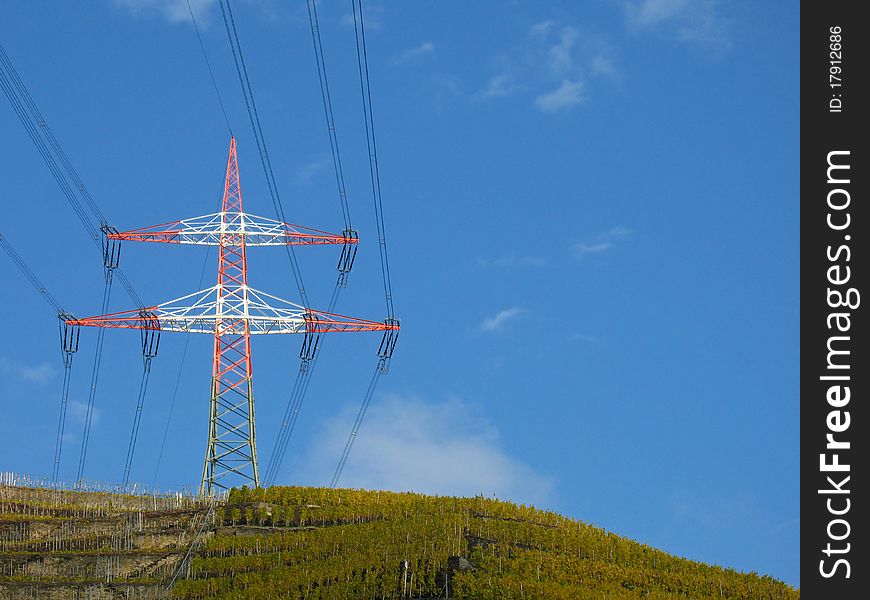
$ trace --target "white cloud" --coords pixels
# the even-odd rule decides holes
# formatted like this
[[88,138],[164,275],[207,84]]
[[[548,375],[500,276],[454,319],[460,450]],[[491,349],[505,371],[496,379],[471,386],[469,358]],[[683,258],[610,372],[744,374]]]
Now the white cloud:
[[172,23],[191,22],[190,11],[192,10],[198,22],[205,23],[216,0],[190,0],[190,9],[187,0],[114,0],[115,4],[137,16],[143,15],[147,16],[158,15]]
[[[367,5],[363,7],[362,16],[364,25],[366,30],[378,30],[382,28],[383,22],[384,7],[380,5]],[[354,18],[354,14],[352,13],[345,13],[340,19],[340,24],[346,26],[353,27],[355,23]],[[357,20],[361,16],[357,13]]]
[[295,178],[298,183],[303,184],[308,184],[331,164],[331,159],[327,157],[311,160],[295,169]]
[[572,247],[572,253],[575,257],[580,258],[588,255],[599,254],[607,251],[615,247],[617,243],[627,238],[633,233],[631,230],[621,226],[616,226],[610,230],[597,235],[584,241],[577,242]]
[[611,77],[617,77],[619,73],[612,59],[603,55],[595,55],[591,61],[590,68],[593,74],[599,75],[603,75]]
[[402,54],[396,59],[394,60],[394,64],[403,64],[414,60],[423,56],[433,54],[436,48],[434,44],[430,42],[424,42],[418,46],[407,51]]
[[719,0],[637,0],[622,3],[627,25],[633,29],[662,29],[672,32],[678,39],[719,48],[726,48],[728,44],[726,28],[719,10]]
[[[68,415],[72,421],[81,425],[85,424],[87,417],[87,404],[80,401],[70,400],[68,406]],[[101,411],[95,406],[92,411],[91,423],[94,427],[100,422],[101,416]]]
[[33,367],[26,367],[21,371],[20,375],[23,380],[38,383],[44,382],[50,379],[55,375],[56,371],[49,363],[42,363]]
[[[468,404],[455,399],[439,403],[429,403],[418,398],[389,394],[375,399],[367,413],[339,482],[340,486],[401,491],[414,491],[440,495],[471,496],[482,494],[521,502],[541,504],[547,502],[552,489],[552,481],[536,472],[526,464],[508,455],[500,442],[497,430]],[[309,477],[321,479],[334,470],[349,435],[357,408],[350,405],[338,415],[327,422],[304,462]]]
[[54,377],[57,371],[50,363],[44,362],[34,365],[28,365],[19,363],[0,357],[0,372],[12,375],[23,381],[31,383],[43,383]]
[[559,87],[548,93],[540,95],[535,99],[535,105],[540,109],[546,112],[554,112],[578,104],[584,100],[584,85],[582,81],[572,81],[565,79]]
[[591,244],[583,243],[579,243],[574,246],[574,254],[577,256],[583,256],[589,254],[596,254],[604,252],[610,249],[615,245],[611,242],[602,242]]
[[532,26],[529,33],[531,37],[545,38],[548,35],[555,25],[555,22],[551,20],[540,22]]
[[506,269],[526,267],[533,268],[543,268],[546,264],[546,260],[538,257],[528,256],[522,256],[507,255],[499,257],[489,258],[480,257],[476,260],[479,267],[486,268],[501,268]]
[[555,112],[580,103],[586,99],[590,77],[603,76],[617,82],[621,79],[611,46],[605,37],[568,23],[561,23],[556,20],[546,20],[534,24],[529,28],[527,37],[512,51],[503,53],[496,57],[498,69],[485,85],[474,94],[475,98],[494,99],[534,89],[534,104],[538,109],[548,112]]
[[494,98],[503,97],[509,95],[518,89],[515,77],[511,74],[503,73],[491,77],[484,88],[476,92],[475,96],[479,98]]
[[557,75],[561,75],[575,70],[575,64],[573,56],[573,49],[578,38],[578,33],[576,29],[572,27],[563,27],[560,33],[560,37],[558,42],[550,47],[548,52],[549,58],[549,66],[553,73]]
[[638,2],[630,2],[625,4],[625,8],[627,16],[634,25],[640,27],[650,27],[673,19],[684,13],[691,4],[691,0],[642,0]]
[[518,307],[512,307],[501,311],[492,317],[485,318],[478,329],[483,332],[492,332],[502,330],[507,323],[511,320],[522,314],[524,310]]

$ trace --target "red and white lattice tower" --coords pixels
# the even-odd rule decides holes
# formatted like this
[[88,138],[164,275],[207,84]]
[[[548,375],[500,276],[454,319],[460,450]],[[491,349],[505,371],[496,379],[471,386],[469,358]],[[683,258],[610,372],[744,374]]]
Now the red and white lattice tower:
[[116,243],[121,240],[219,246],[217,285],[162,304],[141,309],[66,321],[70,325],[213,334],[214,346],[208,440],[199,493],[212,494],[216,488],[225,489],[229,487],[226,477],[259,487],[250,336],[260,334],[305,334],[304,347],[316,347],[316,337],[323,333],[335,332],[382,331],[387,339],[397,334],[399,327],[395,321],[377,322],[313,310],[256,290],[248,286],[246,253],[248,246],[313,245],[343,245],[343,257],[358,241],[355,235],[338,235],[247,214],[243,209],[235,138],[230,145],[221,212],[129,231],[108,233],[108,239]]

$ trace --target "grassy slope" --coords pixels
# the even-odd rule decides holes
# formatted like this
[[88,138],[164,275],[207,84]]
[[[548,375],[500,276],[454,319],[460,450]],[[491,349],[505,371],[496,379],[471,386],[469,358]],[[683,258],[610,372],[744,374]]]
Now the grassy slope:
[[208,510],[203,503],[190,498],[171,498],[5,486],[0,485],[0,598],[39,598],[43,599],[88,598],[98,599],[127,598],[147,600],[167,597],[163,587],[175,571]]
[[643,598],[774,600],[799,598],[799,592],[771,578],[737,572],[682,559],[557,514],[483,498],[454,498],[380,492],[310,488],[274,488],[232,492],[226,505],[218,512],[218,533],[201,547],[191,565],[190,578],[177,584],[173,593],[180,598],[316,598],[353,599],[406,597],[423,598],[470,598],[491,599],[524,598],[613,600]]
[[[557,514],[482,498],[431,497],[417,494],[310,488],[277,488],[233,491],[215,513],[214,527],[206,521],[207,507],[196,500],[6,487],[0,485],[0,598],[165,598],[164,587],[178,569],[190,576],[177,582],[172,592],[176,598],[302,598],[347,599],[395,598],[564,599],[615,600],[633,598],[777,600],[799,598],[799,592],[778,581],[682,559]],[[199,531],[203,532],[188,569],[178,566]]]

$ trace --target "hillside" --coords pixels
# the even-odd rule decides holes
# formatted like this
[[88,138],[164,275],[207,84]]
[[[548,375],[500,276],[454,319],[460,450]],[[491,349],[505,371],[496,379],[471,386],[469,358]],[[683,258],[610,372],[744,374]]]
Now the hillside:
[[769,577],[741,573],[680,558],[554,513],[484,498],[453,498],[404,493],[288,487],[234,490],[211,511],[206,503],[188,498],[161,498],[0,487],[0,592],[11,598],[160,598],[174,575],[179,574],[168,597],[187,599],[214,598],[309,598],[338,599],[400,598],[553,599],[706,599],[775,600],[800,598],[798,591]]

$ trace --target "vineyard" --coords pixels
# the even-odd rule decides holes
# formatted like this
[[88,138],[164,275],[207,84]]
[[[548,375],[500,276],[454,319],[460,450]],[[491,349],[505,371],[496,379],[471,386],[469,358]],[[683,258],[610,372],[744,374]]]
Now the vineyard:
[[686,600],[797,600],[800,592],[769,577],[742,573],[679,558],[561,515],[486,498],[433,497],[419,494],[319,488],[279,487],[252,490],[238,488],[214,503],[183,495],[164,496],[10,486],[0,483],[0,598],[178,599],[329,599],[333,600],[470,598],[488,600],[526,599],[569,600],[677,599]]
[[418,494],[312,488],[278,487],[253,490],[234,490],[216,513],[216,534],[201,547],[189,567],[188,577],[174,585],[173,596],[184,599],[219,598],[278,599],[282,598],[345,599],[422,598],[527,599],[595,599],[790,600],[799,598],[799,591],[769,577],[740,573],[679,558],[561,515],[489,499],[436,497]]
[[188,496],[133,495],[103,492],[25,487],[0,483],[0,598],[83,599],[102,599],[119,598],[148,600],[167,597],[165,587],[182,564],[186,552],[195,536],[206,533],[203,526],[209,513],[209,504]]

